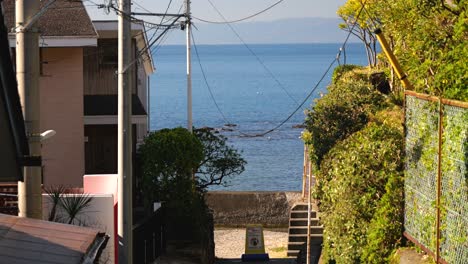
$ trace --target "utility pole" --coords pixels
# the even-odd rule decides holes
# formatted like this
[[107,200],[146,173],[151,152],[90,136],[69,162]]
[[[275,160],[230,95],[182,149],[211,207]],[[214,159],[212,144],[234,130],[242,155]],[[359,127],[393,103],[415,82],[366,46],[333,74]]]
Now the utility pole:
[[133,240],[132,229],[133,225],[132,194],[132,141],[131,102],[132,90],[130,74],[132,71],[133,66],[129,66],[131,59],[131,20],[128,18],[131,11],[131,0],[119,0],[118,31],[118,234],[119,244],[118,248],[119,264],[131,264],[133,259]]
[[[40,1],[34,0],[16,0],[16,68],[18,87],[26,131],[28,138],[31,158],[34,158],[40,161],[41,152],[40,119],[39,72],[39,34],[35,24],[29,24],[40,10]],[[19,216],[24,217],[42,219],[42,211],[41,166],[25,166],[23,171],[24,179],[18,182],[18,198]],[[26,24],[29,27],[25,28]]]
[[186,23],[185,27],[186,33],[186,39],[187,71],[187,129],[192,132],[193,123],[192,118],[192,84],[191,71],[192,73],[191,66],[191,19],[190,4],[190,0],[185,0],[185,7]]

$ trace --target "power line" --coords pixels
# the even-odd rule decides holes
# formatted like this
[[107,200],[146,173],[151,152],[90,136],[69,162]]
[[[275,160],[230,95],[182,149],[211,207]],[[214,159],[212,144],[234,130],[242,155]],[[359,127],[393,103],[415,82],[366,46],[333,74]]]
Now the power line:
[[133,0],[133,3],[143,10],[150,13],[152,12],[140,4],[135,0]]
[[[226,23],[226,24],[237,37],[241,42],[249,51],[256,59],[262,66],[264,69],[277,84],[285,93],[294,103],[298,104],[298,102],[287,90],[284,86],[276,77],[272,72],[266,65],[251,48],[247,44],[230,23]],[[223,15],[212,2],[211,0],[207,0],[213,8],[219,15],[223,20],[227,21],[226,19]]]
[[[141,50],[139,52],[135,59],[131,61],[128,65],[125,66],[124,71],[125,71],[139,60],[140,60],[145,52],[151,49],[151,47],[157,43],[157,41],[161,39],[163,35],[167,33],[169,29],[172,29],[174,25],[182,16],[176,16],[178,17],[174,17],[173,21],[168,25],[166,27],[161,34],[159,34],[153,41],[153,38],[155,35],[147,42],[151,43]],[[117,8],[112,4],[111,4],[107,7],[118,13],[123,15],[125,19],[127,19],[131,21],[137,21],[146,24],[154,25],[156,27],[160,26],[158,25],[160,24],[156,24],[140,19],[136,18],[133,16],[129,14],[123,12]],[[87,0],[90,1],[92,0]]]
[[203,66],[202,66],[195,39],[194,40],[193,31],[191,35],[191,36],[193,43],[193,44],[197,58],[198,63],[205,83],[208,90],[211,98],[215,105],[218,111],[221,115],[226,123],[231,123],[226,117],[223,112],[220,108],[216,100],[212,91],[211,87],[208,82]]
[[[160,43],[157,43],[153,50],[151,52],[152,55],[155,55],[160,49],[162,44],[167,40],[169,36],[172,31],[167,32],[169,33],[164,34],[164,35],[159,42]],[[184,3],[182,3],[179,8],[177,12],[177,14],[181,14],[180,13],[184,5]],[[167,23],[170,19],[168,19],[163,23]],[[169,8],[167,8],[166,11],[167,12]]]
[[[306,97],[289,116],[273,128],[257,134],[249,134],[239,131],[242,136],[249,137],[259,137],[264,136],[278,129],[291,119],[296,114],[310,98],[330,71],[333,65],[339,60],[341,53],[346,45],[357,23],[357,21],[365,7],[365,3],[360,2],[362,6],[357,15],[352,27],[335,58],[331,62],[315,86],[311,90]],[[230,24],[234,22],[227,21],[225,17],[219,11],[210,0],[207,1],[225,21],[223,24],[227,24],[240,40],[257,59],[286,93],[292,99],[297,103],[297,102],[284,88],[279,81],[247,44],[245,42]],[[138,56],[125,68],[127,69],[132,65],[149,49],[159,41],[159,45],[164,40],[163,38],[168,31],[181,17],[176,17],[168,27],[146,47],[140,51]],[[192,33],[191,35],[199,64],[205,83],[209,91],[211,97],[216,107],[227,123],[230,123],[215,100],[213,93],[207,79],[206,74],[202,66],[197,47]],[[146,21],[135,18],[127,14],[123,14],[127,19],[138,20],[146,23],[153,24]],[[280,0],[272,6],[258,13],[262,13],[285,0]],[[124,13],[112,5],[109,7],[113,9],[118,13]],[[86,0],[98,6],[102,7],[104,5],[99,5],[91,0]],[[171,0],[166,11],[167,12],[172,1]],[[152,54],[154,50],[149,53]],[[155,24],[153,25],[160,26]]]
[[[273,128],[261,133],[255,134],[250,134],[240,131],[239,132],[242,136],[247,137],[261,137],[266,135],[278,129],[291,119],[302,107],[310,98],[330,71],[330,70],[337,60],[336,57],[329,65],[321,77],[318,82],[308,94],[306,97],[296,108],[289,116]],[[231,123],[222,111],[217,102],[212,91],[211,87],[208,82],[203,66],[202,66],[197,47],[195,40],[192,33],[192,38],[195,51],[204,81],[208,89],[210,96],[214,103],[218,111],[221,115],[226,123]]]
[[206,23],[217,24],[226,24],[235,23],[247,20],[254,17],[259,15],[271,9],[277,5],[284,1],[285,0],[279,0],[270,6],[260,11],[246,17],[234,20],[228,21],[215,21],[199,18],[192,16],[192,18]]
[[[318,88],[325,78],[330,71],[334,64],[339,60],[340,56],[344,49],[344,48],[349,40],[352,31],[355,27],[357,23],[357,20],[360,16],[365,6],[365,2],[364,2],[356,17],[356,20],[353,25],[351,29],[340,48],[339,51],[335,57],[330,63],[315,86],[311,90],[305,98],[301,103],[301,104],[296,107],[292,113],[286,118],[273,128],[257,134],[247,134],[240,131],[239,132],[242,136],[247,137],[261,137],[266,135],[278,129],[291,119],[303,106],[310,98]],[[206,77],[205,73],[201,64],[196,46],[194,41],[193,41],[195,49],[205,82],[209,90],[211,97],[220,113],[225,121],[228,121],[224,114],[222,112],[214,97]],[[192,34],[192,39],[194,39]],[[210,0],[207,1],[211,2]]]
[[[172,3],[172,0],[170,0],[165,11],[165,12],[160,21],[160,24],[163,24],[164,22],[164,20],[166,16],[168,13],[170,7]],[[153,35],[150,39],[149,41],[153,41],[152,40],[157,33],[159,29],[160,28],[156,28],[156,29]]]
[[[134,60],[129,63],[124,69],[125,71],[140,59],[145,52],[151,49],[151,47],[157,43],[157,41],[161,39],[168,31],[172,27],[168,27],[160,34],[146,47],[140,51],[139,52],[139,53]],[[172,26],[177,22],[179,18],[175,18],[171,24],[169,25]],[[151,54],[151,51],[150,52]]]

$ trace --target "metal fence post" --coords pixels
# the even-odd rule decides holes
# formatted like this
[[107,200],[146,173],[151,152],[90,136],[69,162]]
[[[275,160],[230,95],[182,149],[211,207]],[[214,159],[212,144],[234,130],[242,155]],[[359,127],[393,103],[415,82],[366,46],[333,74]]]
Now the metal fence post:
[[440,255],[440,214],[441,208],[440,210],[441,202],[440,204],[441,190],[441,177],[442,171],[441,166],[442,156],[443,124],[443,115],[442,100],[439,96],[439,101],[438,111],[439,115],[438,120],[438,161],[437,184],[437,190],[436,211],[437,215],[436,216],[436,263],[439,263]]

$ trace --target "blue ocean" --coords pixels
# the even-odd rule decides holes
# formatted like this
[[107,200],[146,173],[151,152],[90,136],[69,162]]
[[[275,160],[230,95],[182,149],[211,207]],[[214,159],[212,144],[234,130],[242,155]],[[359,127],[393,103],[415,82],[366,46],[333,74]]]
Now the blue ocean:
[[[193,94],[193,122],[195,127],[212,127],[221,131],[228,139],[229,143],[241,151],[244,158],[248,163],[244,172],[240,175],[229,178],[227,187],[215,186],[211,190],[273,191],[280,190],[292,191],[301,189],[303,157],[303,143],[299,137],[303,129],[293,127],[303,123],[305,116],[304,111],[312,105],[315,99],[326,93],[326,86],[330,83],[332,70],[326,77],[303,107],[278,129],[262,137],[246,137],[241,134],[255,134],[270,130],[286,119],[306,97],[317,84],[324,72],[339,50],[341,44],[299,44],[267,45],[249,45],[255,56],[243,45],[201,45],[197,47],[201,64],[204,70],[213,95],[221,111],[229,122],[237,126],[225,127],[226,121],[218,110],[205,83],[194,48],[192,48]],[[181,126],[185,128],[187,123],[186,66],[185,46],[159,46],[154,56],[156,73],[151,76],[150,99],[151,130]],[[367,61],[362,44],[354,43],[346,46],[346,56],[341,55],[341,64],[345,58],[347,63],[366,65]]]

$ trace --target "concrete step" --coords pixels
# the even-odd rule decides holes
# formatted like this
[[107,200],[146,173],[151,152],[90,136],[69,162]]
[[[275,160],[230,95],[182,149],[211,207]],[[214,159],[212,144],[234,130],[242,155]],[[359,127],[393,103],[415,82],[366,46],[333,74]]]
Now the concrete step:
[[[307,234],[307,226],[303,227],[304,226],[293,226],[289,228],[289,234]],[[323,227],[321,226],[311,226],[310,229],[311,234],[323,234]]]
[[[307,210],[299,210],[297,211],[291,211],[290,215],[290,219],[295,218],[306,218],[308,217],[308,213]],[[311,211],[311,218],[317,218],[317,213],[315,211]]]
[[287,257],[297,257],[299,253],[300,250],[288,250],[287,253]]
[[294,211],[307,211],[308,209],[308,204],[306,203],[298,203],[294,205],[293,205],[291,210]]
[[[301,242],[303,243],[307,241],[307,234],[290,234],[288,238],[288,242]],[[311,234],[311,236],[310,238],[312,243],[315,244],[321,244],[323,241],[323,235],[321,234]]]
[[[291,226],[307,226],[308,222],[308,219],[306,218],[291,218],[289,224]],[[312,218],[311,221],[311,226],[319,226],[319,219],[317,218]]]
[[288,251],[293,250],[299,250],[304,247],[304,246],[306,242],[289,242],[288,245]]

